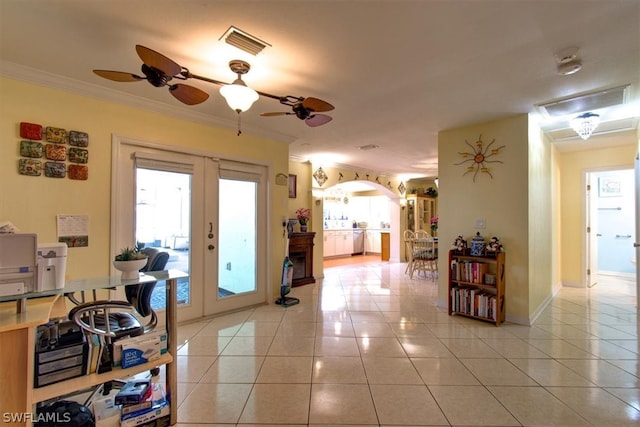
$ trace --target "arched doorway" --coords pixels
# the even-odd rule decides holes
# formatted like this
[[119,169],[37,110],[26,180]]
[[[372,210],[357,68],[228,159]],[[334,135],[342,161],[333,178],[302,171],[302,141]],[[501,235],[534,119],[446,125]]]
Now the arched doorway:
[[352,257],[351,261],[358,262],[358,255],[368,254],[381,255],[382,233],[388,234],[389,242],[389,262],[400,262],[400,238],[402,230],[401,217],[401,197],[386,187],[375,182],[360,180],[342,182],[323,190],[322,201],[323,230],[322,234],[323,248],[323,259],[337,259],[345,257]]

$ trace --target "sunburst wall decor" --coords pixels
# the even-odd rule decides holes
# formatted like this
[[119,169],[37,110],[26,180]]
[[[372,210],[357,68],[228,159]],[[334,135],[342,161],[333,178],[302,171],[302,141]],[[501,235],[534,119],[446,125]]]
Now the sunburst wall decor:
[[498,155],[505,145],[494,148],[490,148],[495,142],[495,137],[485,148],[481,134],[475,143],[475,147],[466,140],[465,142],[472,150],[472,152],[460,152],[458,153],[464,160],[453,165],[463,165],[470,163],[466,168],[463,176],[473,172],[473,182],[475,182],[478,173],[483,173],[488,175],[493,178],[489,168],[484,163],[504,163],[499,160],[487,160],[491,157]]

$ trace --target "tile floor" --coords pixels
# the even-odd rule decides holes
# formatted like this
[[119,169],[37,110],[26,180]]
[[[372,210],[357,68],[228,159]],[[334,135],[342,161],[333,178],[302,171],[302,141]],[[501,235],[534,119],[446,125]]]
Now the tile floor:
[[299,297],[301,304],[287,308],[271,305],[179,326],[178,381],[179,425],[369,426],[640,426],[640,351],[634,282],[603,282],[591,289],[563,288],[532,327],[506,323],[501,326],[450,315],[436,305],[436,286],[431,280],[407,278],[404,263],[383,263],[376,260],[357,265],[339,265],[325,269],[325,278],[314,285],[294,288],[291,295]]

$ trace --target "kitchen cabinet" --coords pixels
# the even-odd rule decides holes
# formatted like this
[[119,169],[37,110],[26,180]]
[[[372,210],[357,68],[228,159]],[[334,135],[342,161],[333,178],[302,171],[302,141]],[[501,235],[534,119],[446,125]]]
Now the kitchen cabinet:
[[382,248],[381,234],[380,230],[366,230],[365,247],[365,253],[381,253]]
[[323,235],[323,257],[330,257],[336,255],[336,231],[328,230],[324,230]]
[[351,255],[353,251],[353,230],[324,230],[324,238],[323,257]]

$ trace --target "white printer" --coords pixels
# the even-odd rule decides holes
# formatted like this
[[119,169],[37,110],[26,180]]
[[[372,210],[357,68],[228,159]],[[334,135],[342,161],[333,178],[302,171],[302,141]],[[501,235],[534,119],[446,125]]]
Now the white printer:
[[39,292],[64,288],[65,282],[67,252],[68,246],[64,243],[42,243],[37,245],[37,279],[35,291]]
[[36,258],[37,238],[37,234],[21,233],[13,234],[0,234],[0,296],[6,296],[23,294],[35,290],[36,276]]

